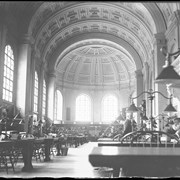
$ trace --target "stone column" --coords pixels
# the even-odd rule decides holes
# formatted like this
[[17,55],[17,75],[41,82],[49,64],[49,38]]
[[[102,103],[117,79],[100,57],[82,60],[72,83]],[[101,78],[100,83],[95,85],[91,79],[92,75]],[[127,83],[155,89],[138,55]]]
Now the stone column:
[[[137,87],[136,92],[137,92],[137,96],[141,94],[143,91],[143,74],[141,69],[135,71],[136,77],[136,83]],[[139,96],[136,100],[137,100],[137,107],[139,107],[141,105],[144,95]],[[140,117],[138,112],[137,119],[137,123],[140,124]]]
[[16,103],[17,107],[21,109],[21,113],[25,116],[25,131],[27,131],[28,125],[28,115],[32,113],[31,105],[32,95],[32,88],[34,87],[32,84],[32,74],[31,55],[31,46],[33,41],[32,40],[31,36],[30,36],[26,34],[22,37],[19,47],[18,58],[18,62],[17,81],[17,88]]
[[[162,33],[157,33],[159,34],[155,34],[154,45],[154,71],[155,69],[153,76],[154,76],[153,79],[154,79],[159,75],[162,70],[164,65],[165,65],[165,57],[160,50],[161,50],[162,47],[166,47],[166,39],[164,34]],[[158,93],[155,94],[154,105],[154,111],[153,115],[156,116],[162,113],[166,107],[168,103],[167,100]],[[158,91],[162,93],[163,95],[167,96],[167,94],[166,85],[162,84],[160,84],[154,83],[154,91]],[[157,128],[160,129],[160,126],[163,126],[159,124],[159,122],[158,121]]]
[[144,75],[145,73],[144,82],[145,80],[144,86],[144,90],[147,91],[148,91],[150,87],[149,76],[149,65],[146,61],[144,64]]
[[54,121],[54,97],[55,91],[54,93],[55,89],[55,84],[56,76],[55,72],[50,72],[48,75],[48,98],[47,105],[48,103],[47,112],[47,117]]

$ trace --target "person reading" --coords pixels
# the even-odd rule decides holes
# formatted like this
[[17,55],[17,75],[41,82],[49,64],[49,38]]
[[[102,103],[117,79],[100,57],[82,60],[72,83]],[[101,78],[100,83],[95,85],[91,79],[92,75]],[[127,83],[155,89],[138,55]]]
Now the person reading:
[[166,130],[166,134],[167,133],[177,136],[179,139],[180,137],[180,118],[175,118],[174,121],[174,123],[170,125],[169,126]]

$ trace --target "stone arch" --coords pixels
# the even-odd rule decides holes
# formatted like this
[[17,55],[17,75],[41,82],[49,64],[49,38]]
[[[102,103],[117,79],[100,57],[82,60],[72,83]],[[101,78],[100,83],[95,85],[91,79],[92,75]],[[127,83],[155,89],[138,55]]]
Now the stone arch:
[[135,50],[129,43],[122,39],[108,34],[96,33],[89,33],[88,36],[85,34],[79,34],[75,36],[70,38],[66,41],[63,44],[63,45],[57,47],[52,55],[48,60],[47,58],[48,67],[50,72],[55,70],[55,65],[56,63],[59,59],[59,57],[64,50],[71,45],[76,43],[77,42],[89,39],[94,39],[98,38],[99,39],[111,41],[121,46],[129,52],[133,58],[136,66],[136,69],[142,69],[143,67],[143,61],[140,57],[139,55]]

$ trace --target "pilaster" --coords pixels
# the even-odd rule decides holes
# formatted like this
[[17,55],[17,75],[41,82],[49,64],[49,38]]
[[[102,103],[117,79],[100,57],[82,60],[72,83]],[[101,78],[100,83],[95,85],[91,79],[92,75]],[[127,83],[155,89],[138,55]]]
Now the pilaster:
[[54,120],[54,99],[55,89],[56,73],[54,72],[49,72],[48,75],[48,99],[47,103],[48,105],[47,110],[47,114],[48,118],[51,118],[49,119]]
[[[0,72],[3,72],[4,70],[4,62],[5,48],[6,44],[7,30],[6,26],[2,23],[0,23]],[[2,97],[3,92],[3,88],[0,88],[0,96],[1,96],[0,100],[0,104],[4,103],[3,102]],[[3,73],[1,73],[0,79],[0,83],[2,86],[3,82]]]
[[23,35],[21,40],[20,40],[18,56],[18,63],[17,82],[17,98],[16,103],[17,107],[21,108],[21,111],[22,113],[25,117],[25,131],[27,131],[28,127],[28,115],[32,113],[32,88],[34,87],[32,83],[32,73],[31,54],[31,46],[32,44],[31,37],[26,34],[24,35]]

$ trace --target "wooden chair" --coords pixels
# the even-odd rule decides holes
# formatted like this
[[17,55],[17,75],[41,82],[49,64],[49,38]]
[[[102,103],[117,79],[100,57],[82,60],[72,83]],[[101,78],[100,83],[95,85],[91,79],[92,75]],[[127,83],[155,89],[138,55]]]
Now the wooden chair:
[[15,172],[14,165],[15,167],[15,163],[14,148],[14,143],[9,141],[9,142],[7,141],[3,141],[5,142],[1,142],[0,147],[0,167],[1,169],[5,168],[8,175],[8,169],[11,168],[13,169],[13,172]]
[[36,161],[40,160],[41,162],[41,157],[44,161],[45,155],[45,148],[43,143],[39,142],[35,142],[33,145],[33,157],[35,157]]

